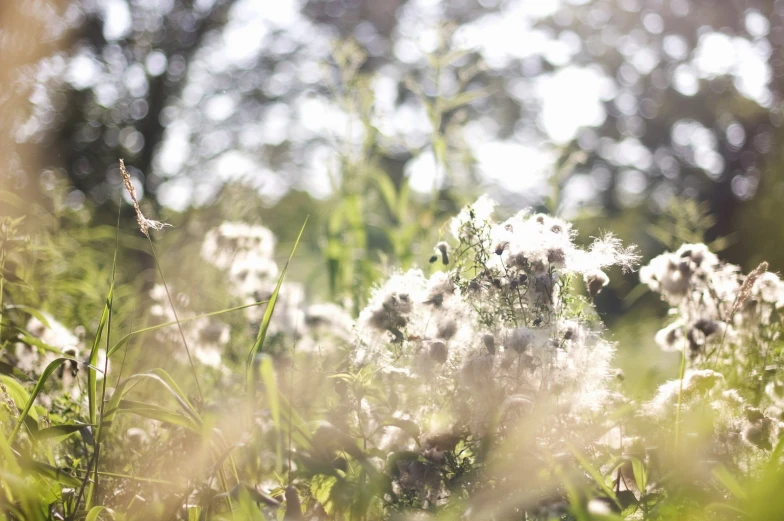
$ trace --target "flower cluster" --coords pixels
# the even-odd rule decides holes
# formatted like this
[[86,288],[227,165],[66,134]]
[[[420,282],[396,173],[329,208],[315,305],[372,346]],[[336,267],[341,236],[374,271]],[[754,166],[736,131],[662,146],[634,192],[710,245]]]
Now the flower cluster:
[[682,417],[688,418],[687,425],[693,425],[692,429],[708,429],[709,443],[702,442],[703,459],[709,461],[718,459],[736,465],[748,465],[751,460],[740,458],[744,453],[751,454],[760,450],[770,450],[784,433],[784,423],[760,408],[752,406],[737,390],[729,387],[725,378],[721,373],[709,369],[687,370],[682,379],[671,380],[660,386],[654,398],[643,405],[643,414],[663,425],[673,425],[676,420],[678,406]]
[[[188,308],[189,298],[185,293],[179,292],[173,296],[177,310],[176,315],[167,296],[166,287],[162,284],[156,284],[150,292],[150,296],[154,303],[150,310],[151,314],[163,323],[174,323],[179,319],[186,344],[196,361],[208,367],[221,368],[223,352],[229,341],[230,332],[227,324],[213,317],[205,317],[193,318],[193,314]],[[179,346],[183,340],[177,327],[160,328],[156,333],[158,340],[164,343]],[[172,350],[176,357],[182,362],[187,362],[187,356],[183,348]]]
[[[572,293],[570,283],[576,275],[583,277],[592,296],[609,282],[604,270],[614,264],[630,270],[638,260],[633,248],[625,248],[610,234],[596,240],[587,249],[576,245],[570,224],[553,217],[523,211],[500,223],[492,219],[495,204],[485,196],[462,210],[449,226],[455,242],[438,244],[432,263],[439,259],[449,268],[427,276],[419,269],[394,274],[376,290],[358,319],[354,364],[358,367],[373,367],[396,396],[394,419],[414,422],[422,431],[420,447],[424,458],[431,458],[424,441],[465,434],[483,435],[517,421],[535,411],[575,417],[596,409],[604,403],[614,346],[604,338],[589,301]],[[380,433],[373,443],[382,448],[412,448],[411,439],[394,426],[375,430],[368,424],[362,431]],[[365,421],[389,409],[389,403],[372,405],[373,397],[359,397],[359,409]],[[417,472],[407,463],[403,484]],[[425,478],[429,491],[435,487]]]
[[769,346],[778,339],[782,318],[781,310],[784,306],[784,282],[775,274],[768,271],[765,263],[747,275],[742,274],[739,267],[721,262],[704,244],[684,244],[676,252],[661,254],[640,270],[640,280],[662,296],[671,307],[670,314],[675,318],[656,335],[656,341],[665,351],[685,351],[693,365],[708,363],[734,381],[747,379],[749,375],[760,376],[767,364],[772,362]]
[[700,441],[698,460],[705,462],[719,462],[749,471],[757,464],[766,460],[765,452],[775,446],[784,433],[783,383],[778,370],[780,355],[775,347],[780,338],[784,300],[784,282],[774,273],[768,272],[765,262],[746,276],[738,266],[721,262],[704,244],[685,244],[676,251],[665,253],[653,259],[640,272],[640,280],[670,305],[671,322],[656,334],[655,340],[663,350],[681,352],[689,367],[681,379],[669,381],[660,386],[655,397],[642,407],[643,415],[661,426],[683,423],[681,428]]
[[[275,235],[264,226],[233,222],[225,222],[207,233],[202,244],[201,254],[206,261],[226,272],[231,293],[239,297],[244,305],[266,301],[271,297],[278,281],[280,270],[274,258],[276,243]],[[270,332],[299,339],[297,350],[309,351],[333,347],[337,341],[344,343],[350,341],[352,321],[350,315],[340,306],[332,304],[306,305],[304,286],[298,283],[284,282],[281,287],[270,326]],[[262,305],[247,308],[245,312],[248,319],[258,325],[266,308]]]

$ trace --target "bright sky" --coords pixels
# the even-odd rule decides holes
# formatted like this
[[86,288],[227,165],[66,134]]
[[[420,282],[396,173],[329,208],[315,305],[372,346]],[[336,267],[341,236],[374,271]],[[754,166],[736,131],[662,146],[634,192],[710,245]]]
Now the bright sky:
[[[574,33],[562,32],[558,38],[532,27],[536,18],[554,13],[561,4],[561,0],[520,0],[508,2],[498,13],[488,14],[458,30],[452,43],[457,48],[478,49],[490,68],[503,68],[513,61],[539,56],[557,68],[555,72],[539,75],[532,85],[520,87],[521,103],[533,95],[541,109],[536,124],[550,143],[528,132],[517,133],[509,140],[499,140],[493,133],[494,121],[472,121],[465,127],[466,140],[477,160],[478,170],[488,183],[518,193],[528,193],[535,199],[543,194],[557,147],[572,141],[580,128],[602,125],[606,116],[602,102],[613,99],[620,110],[636,110],[636,99],[618,88],[598,67],[584,68],[569,65],[572,56],[581,50],[582,43]],[[285,89],[294,82],[314,83],[320,81],[319,62],[327,57],[331,37],[299,14],[299,0],[240,0],[234,7],[219,44],[200,57],[199,63],[191,67],[180,113],[198,109],[216,129],[210,138],[220,143],[220,125],[237,111],[239,95],[231,92],[207,93],[204,82],[211,72],[248,68],[260,53],[276,51],[285,41],[272,38],[273,31],[284,31],[302,46],[301,62],[278,70],[268,88]],[[772,101],[767,85],[772,74],[766,62],[771,50],[765,38],[770,26],[759,12],[749,11],[745,23],[754,40],[712,32],[703,33],[692,57],[685,56],[686,44],[675,36],[664,36],[664,52],[683,61],[674,74],[674,86],[686,96],[697,93],[698,79],[731,73],[740,92],[764,106]],[[238,150],[223,151],[210,164],[215,183],[190,180],[183,171],[190,154],[193,129],[186,118],[177,118],[169,125],[156,163],[159,171],[170,179],[160,189],[162,203],[177,209],[207,200],[221,181],[246,178],[272,201],[287,191],[290,176],[285,172],[275,172]],[[274,144],[285,138],[305,143],[318,136],[337,141],[361,139],[362,135],[347,136],[350,120],[338,107],[321,98],[307,94],[288,106],[278,103],[267,107],[263,120],[251,125],[239,138],[247,145]],[[383,134],[413,148],[424,147],[424,152],[410,161],[405,169],[413,189],[426,193],[443,180],[428,146],[430,127],[423,107],[409,104],[394,107],[398,71],[389,67],[381,69],[374,85],[377,97],[376,124]],[[405,64],[420,61],[435,47],[442,5],[440,0],[409,0],[399,12],[399,34],[393,49],[396,58]],[[715,150],[715,136],[695,122],[683,121],[673,130],[673,142],[693,150],[696,164],[712,177],[720,174],[724,165]],[[88,52],[80,53],[69,63],[65,78],[78,89],[94,88],[96,97],[109,106],[117,94],[110,82],[100,81],[107,73]],[[307,150],[303,166],[308,174],[299,185],[321,198],[330,194],[329,175],[334,166],[334,150],[324,145]],[[630,198],[640,191],[642,165],[651,164],[651,154],[634,139],[615,144],[609,153],[617,166],[635,166],[622,175]],[[131,19],[127,0],[103,0],[104,35],[110,42],[128,35]],[[152,51],[142,67],[128,67],[123,80],[129,91],[143,92],[147,87],[147,75],[161,74],[166,68],[166,57]],[[627,39],[628,57],[639,73],[646,73],[662,58],[652,49]],[[662,18],[655,14],[644,19],[646,29],[654,33],[662,31]],[[573,194],[588,191],[590,182],[577,176],[578,190],[570,189]],[[133,147],[134,135],[126,135],[123,142]],[[510,93],[516,98],[517,86],[511,78]],[[571,0],[572,5],[591,0]]]

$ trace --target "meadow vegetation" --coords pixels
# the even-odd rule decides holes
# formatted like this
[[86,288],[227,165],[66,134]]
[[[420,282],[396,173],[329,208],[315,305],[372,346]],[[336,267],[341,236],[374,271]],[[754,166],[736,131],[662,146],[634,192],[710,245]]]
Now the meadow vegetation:
[[[56,182],[42,207],[4,191],[1,198],[10,211],[0,221],[0,462],[0,515],[8,520],[81,519],[217,519],[692,520],[778,519],[784,510],[782,460],[784,445],[784,375],[781,368],[784,282],[763,263],[748,274],[719,258],[690,227],[658,230],[671,244],[670,252],[648,259],[610,232],[576,227],[558,216],[529,209],[501,207],[485,194],[461,206],[434,187],[432,198],[414,198],[405,183],[393,184],[374,158],[378,138],[365,114],[371,105],[352,47],[337,54],[343,73],[335,101],[359,115],[367,140],[338,143],[341,170],[327,217],[297,215],[296,232],[283,246],[256,214],[236,215],[204,230],[204,216],[173,216],[174,228],[146,218],[127,175],[125,187],[138,227],[119,217],[116,226],[92,223],[89,210],[64,207]],[[617,362],[636,339],[609,333],[594,305],[613,277],[638,278],[643,288],[658,295],[669,310],[654,337],[662,351],[677,353],[678,367],[653,389],[632,387],[647,368],[621,368]],[[480,95],[463,93],[425,99],[434,130],[431,144],[440,169],[457,168],[459,118],[447,123],[443,115]],[[366,222],[369,206],[384,208],[381,222]],[[557,175],[549,208],[557,208]],[[452,66],[447,56],[436,67]]]

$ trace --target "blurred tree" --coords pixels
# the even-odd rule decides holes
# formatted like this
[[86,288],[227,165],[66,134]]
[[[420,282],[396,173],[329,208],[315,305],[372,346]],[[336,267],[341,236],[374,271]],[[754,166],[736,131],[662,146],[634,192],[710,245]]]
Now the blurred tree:
[[[91,2],[62,2],[65,12],[59,15],[50,8],[39,15],[48,23],[67,24],[68,46],[46,46],[35,56],[26,59],[35,66],[35,78],[38,83],[31,98],[33,112],[23,124],[14,126],[17,139],[25,144],[19,148],[29,156],[35,155],[38,164],[65,172],[76,191],[73,196],[76,201],[87,196],[100,205],[120,193],[121,180],[117,166],[117,158],[126,157],[141,190],[154,194],[160,180],[154,173],[153,159],[169,121],[166,108],[185,86],[189,63],[207,39],[214,37],[223,24],[234,0],[217,0],[210,2],[154,2],[139,0],[128,4],[123,1]],[[26,40],[46,32],[29,31]],[[32,181],[38,176],[33,167],[29,173]],[[10,18],[3,17],[4,23],[12,23]]]
[[780,139],[781,113],[780,106],[784,89],[784,61],[780,58],[784,39],[784,2],[763,0],[717,2],[700,0],[600,0],[563,7],[540,24],[561,41],[575,41],[578,48],[568,66],[594,67],[613,81],[603,105],[606,117],[598,127],[581,129],[574,144],[589,154],[580,170],[589,172],[603,183],[602,206],[612,212],[627,204],[646,203],[655,213],[663,209],[674,194],[707,200],[717,220],[711,236],[730,234],[740,203],[754,197],[766,164]]
[[41,95],[40,89],[36,89],[37,67],[40,61],[56,53],[67,44],[68,33],[75,14],[69,9],[66,1],[33,0],[24,4],[17,2],[0,2],[0,102],[0,188],[17,191],[22,195],[29,195],[34,183],[28,178],[28,172],[41,168],[44,163],[34,150],[19,148],[18,143],[30,115],[28,99]]
[[[27,93],[2,98],[7,106],[32,104],[31,115],[19,110],[3,129],[5,146],[35,160],[27,172],[27,185],[38,187],[41,167],[50,166],[43,179],[59,172],[72,179],[74,205],[85,197],[101,205],[121,190],[115,158],[125,157],[148,203],[181,208],[214,200],[222,184],[239,179],[259,191],[266,204],[274,204],[292,187],[320,196],[338,192],[348,166],[365,165],[359,175],[388,175],[398,189],[407,175],[421,192],[458,186],[475,190],[489,189],[513,206],[541,204],[549,196],[549,209],[572,211],[586,204],[618,214],[622,208],[644,205],[646,212],[659,212],[674,194],[706,200],[717,217],[712,236],[727,235],[741,205],[775,177],[765,165],[779,140],[784,2],[756,0],[715,3],[707,0],[605,0],[532,3],[523,1],[317,0],[265,3],[245,0],[150,0],[39,1],[23,16],[39,25],[33,33],[47,35],[39,49],[12,50],[14,30],[0,42],[20,65],[2,70],[4,83],[27,86]],[[367,59],[350,61],[330,53],[335,37],[355,38]],[[8,161],[3,178],[20,185],[25,168]],[[541,181],[558,155],[562,157],[552,188]],[[11,24],[22,11],[3,5],[3,24]],[[346,66],[359,68],[358,81],[345,82]],[[594,97],[575,96],[583,89]]]

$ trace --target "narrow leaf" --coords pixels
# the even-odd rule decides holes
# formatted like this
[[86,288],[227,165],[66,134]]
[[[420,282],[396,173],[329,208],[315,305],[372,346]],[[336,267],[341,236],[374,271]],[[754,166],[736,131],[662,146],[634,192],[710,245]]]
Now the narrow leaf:
[[276,451],[277,465],[279,471],[282,467],[282,435],[283,429],[280,420],[280,404],[277,381],[271,356],[266,356],[262,354],[261,362],[259,368],[261,379],[267,394],[267,399],[277,435]]
[[188,521],[199,521],[201,513],[201,507],[197,506],[189,506],[188,509]]
[[[116,263],[116,250],[115,252],[115,258],[112,270],[112,280],[109,292],[90,353],[89,362],[93,367],[97,362],[98,354],[103,331],[109,318],[111,312],[114,288],[114,282]],[[89,414],[90,423],[95,424],[97,421],[97,375],[95,370],[88,370],[88,392]]]
[[634,476],[637,487],[641,494],[645,494],[647,485],[647,472],[644,463],[640,459],[636,458],[631,458]]
[[189,418],[183,415],[168,410],[162,407],[152,404],[128,400],[121,400],[117,412],[135,414],[139,416],[156,420],[198,432],[198,426]]
[[[178,321],[172,321],[148,327],[133,331],[125,335],[116,343],[111,347],[107,355],[109,358],[118,350],[122,348],[133,336],[144,333],[158,330],[163,328],[177,325]],[[215,316],[256,306],[268,303],[268,301],[260,301],[244,305],[185,318],[179,320],[180,325],[181,324],[207,317]]]
[[747,495],[740,483],[736,479],[728,469],[722,465],[717,465],[712,471],[713,476],[719,481],[737,498],[743,500],[747,500]]
[[12,376],[17,379],[23,381],[32,381],[34,380],[25,373],[17,368],[9,364],[4,362],[0,362],[0,374]]
[[54,480],[63,485],[75,488],[81,486],[81,480],[69,474],[66,470],[58,468],[48,464],[24,458],[21,458],[20,462],[23,469],[33,472],[47,478]]
[[286,263],[279,278],[275,289],[272,294],[262,319],[257,337],[246,358],[246,389],[250,386],[251,392],[254,392],[254,373],[252,369],[254,358],[263,346],[275,307],[281,286],[287,270],[303,234],[309,218],[306,218],[301,229]]
[[64,424],[41,429],[35,434],[35,438],[39,441],[55,438],[62,436],[68,436],[88,427],[92,427],[94,425],[86,424]]
[[[143,380],[148,379],[155,381],[164,387],[175,400],[194,426],[202,427],[203,423],[201,418],[168,373],[160,369],[155,369],[147,373],[135,374],[119,383],[116,388],[110,399],[103,419],[102,417],[101,437],[105,436],[114,419],[115,416],[120,409],[121,402],[126,394],[131,391],[136,384]],[[143,404],[149,408],[151,404]],[[107,427],[105,433],[103,427]]]
[[78,360],[68,357],[59,357],[48,364],[39,378],[30,395],[25,406],[20,415],[8,441],[9,445],[12,444],[22,423],[29,413],[36,398],[41,391],[44,385],[54,371],[61,365],[67,361],[75,362],[97,371],[95,367]]
[[97,521],[101,513],[105,512],[109,515],[111,519],[114,519],[114,512],[107,507],[101,506],[96,506],[91,508],[86,517],[84,521]]
[[591,477],[607,496],[609,498],[620,508],[622,508],[614,492],[610,489],[601,473],[587,459],[575,446],[568,444],[571,452],[583,468]]

